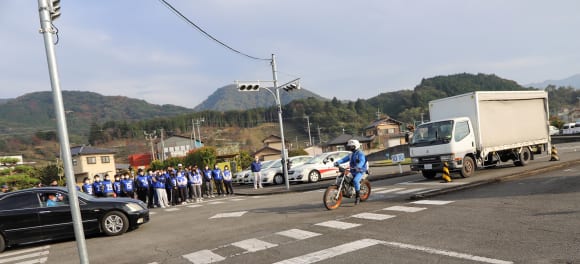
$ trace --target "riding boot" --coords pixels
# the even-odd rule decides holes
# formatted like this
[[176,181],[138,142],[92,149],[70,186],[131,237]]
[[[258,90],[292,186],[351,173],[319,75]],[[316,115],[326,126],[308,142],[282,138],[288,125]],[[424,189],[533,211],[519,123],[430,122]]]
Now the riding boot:
[[358,205],[360,202],[360,191],[356,191],[355,204],[356,205]]

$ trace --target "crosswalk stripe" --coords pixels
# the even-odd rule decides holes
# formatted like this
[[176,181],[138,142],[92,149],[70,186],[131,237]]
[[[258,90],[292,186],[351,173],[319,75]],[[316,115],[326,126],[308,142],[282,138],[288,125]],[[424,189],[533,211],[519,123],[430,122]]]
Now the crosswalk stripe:
[[235,198],[233,199],[230,200],[236,202],[239,201],[243,201],[246,199],[238,198]]
[[37,252],[24,255],[7,258],[0,259],[0,263],[7,263],[25,259],[40,257],[49,254],[49,251],[43,251],[41,252]]
[[197,264],[208,264],[225,260],[226,258],[217,254],[216,254],[209,250],[202,250],[200,251],[199,251],[184,255],[182,257],[188,260],[192,263]]
[[379,191],[381,191],[387,189],[386,187],[377,187],[372,189],[374,192]]
[[393,189],[381,190],[383,191],[373,192],[375,193],[382,194],[394,192],[398,191],[405,190],[405,188],[391,188]]
[[417,207],[399,206],[392,206],[387,208],[381,209],[384,210],[393,211],[408,212],[412,213],[421,211],[427,209],[422,207]]
[[406,194],[420,191],[426,189],[424,188],[412,188],[414,189],[409,189],[402,191],[396,192],[396,194]]
[[238,212],[222,213],[214,215],[208,219],[225,218],[238,217],[242,216],[249,211],[240,211]]
[[164,211],[169,212],[178,211],[181,209],[177,208],[169,208],[164,210]]
[[393,215],[380,214],[370,213],[361,213],[359,214],[353,215],[352,217],[356,218],[372,220],[384,220],[396,217]]
[[189,205],[186,207],[190,208],[194,208],[201,207],[204,205],[196,204],[194,205]]
[[293,238],[297,240],[302,240],[313,237],[321,235],[321,234],[303,230],[297,229],[291,229],[289,230],[288,230],[276,233],[276,234],[288,237]]
[[50,246],[43,246],[41,247],[37,247],[28,249],[24,249],[20,250],[7,252],[0,254],[0,257],[5,257],[22,254],[25,253],[37,251],[45,250],[50,248]]
[[301,256],[277,262],[274,264],[306,264],[313,263],[325,260],[334,257],[362,249],[379,244],[379,242],[375,240],[369,239],[364,239],[352,242],[326,249],[315,252]]
[[221,201],[213,201],[215,202],[210,202],[207,204],[214,205],[218,204],[222,204],[225,202]]
[[434,200],[421,200],[417,201],[411,202],[411,204],[416,204],[433,205],[445,205],[453,202],[454,201],[450,201]]
[[327,221],[315,224],[315,225],[328,227],[331,228],[340,229],[345,230],[343,229],[348,229],[360,226],[360,224],[351,223],[338,221],[334,220],[330,220],[332,221]]
[[255,252],[278,246],[279,245],[275,244],[264,241],[258,239],[252,238],[253,239],[249,239],[236,242],[231,244],[232,245],[243,249],[247,251],[248,252]]
[[42,258],[26,261],[15,263],[18,264],[41,264],[46,262],[47,261],[47,257],[44,257]]

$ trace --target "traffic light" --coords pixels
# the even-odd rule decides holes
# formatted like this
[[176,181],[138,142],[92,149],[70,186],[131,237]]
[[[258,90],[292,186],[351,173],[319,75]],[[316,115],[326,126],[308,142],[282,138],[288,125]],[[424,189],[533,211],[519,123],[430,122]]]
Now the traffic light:
[[259,83],[237,83],[237,87],[239,91],[258,91],[260,87]]
[[49,0],[49,10],[51,18],[51,21],[53,21],[57,19],[61,15],[60,8],[60,0]]
[[300,84],[299,82],[294,82],[296,83],[292,83],[287,85],[282,88],[284,90],[287,92],[289,92],[293,90],[301,89]]

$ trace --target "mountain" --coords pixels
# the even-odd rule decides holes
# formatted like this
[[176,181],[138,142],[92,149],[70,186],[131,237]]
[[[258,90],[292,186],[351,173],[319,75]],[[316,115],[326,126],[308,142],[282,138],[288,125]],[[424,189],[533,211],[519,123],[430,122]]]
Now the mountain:
[[[75,91],[63,91],[62,95],[68,123],[71,130],[88,130],[89,124],[93,122],[100,123],[113,120],[130,122],[139,120],[173,116],[186,113],[191,113],[192,109],[171,105],[158,105],[150,104],[145,101],[121,96],[104,96],[93,92]],[[0,105],[0,133],[5,132],[12,134],[22,131],[52,130],[56,128],[52,91],[30,93],[10,100]]]
[[[239,92],[235,85],[228,85],[218,89],[204,101],[194,108],[194,111],[218,111],[241,110],[245,110],[257,108],[270,107],[275,105],[275,100],[271,93],[264,91],[250,92]],[[328,100],[305,89],[294,90],[290,92],[287,92],[282,89],[280,92],[281,105],[286,105],[292,101],[300,99],[313,98],[321,100]]]
[[0,105],[3,104],[4,104],[10,100],[12,99],[0,99]]
[[532,83],[525,86],[538,88],[543,89],[550,85],[553,85],[557,87],[565,87],[569,86],[578,89],[580,88],[580,74],[577,74],[561,80],[547,80],[543,82],[537,83]]

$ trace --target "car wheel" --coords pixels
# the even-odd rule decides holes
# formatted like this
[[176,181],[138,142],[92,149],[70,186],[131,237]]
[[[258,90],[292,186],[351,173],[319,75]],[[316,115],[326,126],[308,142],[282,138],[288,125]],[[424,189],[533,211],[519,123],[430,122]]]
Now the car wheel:
[[4,251],[5,249],[5,242],[4,238],[0,233],[0,253]]
[[310,182],[315,183],[313,182],[318,182],[320,179],[320,173],[317,171],[314,170],[310,172],[308,177],[309,181]]
[[117,211],[112,211],[104,215],[101,221],[101,227],[105,234],[109,236],[116,236],[124,233],[128,230],[129,226],[129,222],[127,216],[121,212]]
[[284,179],[283,175],[278,174],[274,176],[273,182],[275,185],[279,185],[284,183]]
[[466,156],[463,160],[463,166],[460,172],[460,174],[463,178],[467,178],[473,175],[476,169],[474,161],[470,156]]

